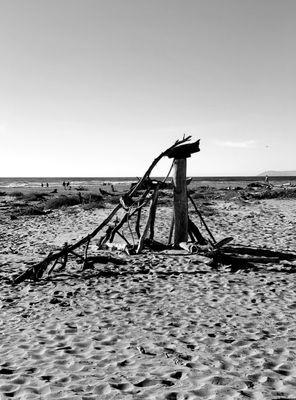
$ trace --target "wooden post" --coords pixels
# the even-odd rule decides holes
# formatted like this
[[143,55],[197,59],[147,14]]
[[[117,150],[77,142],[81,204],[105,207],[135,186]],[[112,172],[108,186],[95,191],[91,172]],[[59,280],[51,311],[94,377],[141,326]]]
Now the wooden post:
[[187,242],[188,238],[188,203],[187,196],[186,173],[186,167],[187,163],[186,158],[174,159],[173,181],[174,189],[174,227],[175,225],[174,234],[174,245],[177,246],[181,242]]

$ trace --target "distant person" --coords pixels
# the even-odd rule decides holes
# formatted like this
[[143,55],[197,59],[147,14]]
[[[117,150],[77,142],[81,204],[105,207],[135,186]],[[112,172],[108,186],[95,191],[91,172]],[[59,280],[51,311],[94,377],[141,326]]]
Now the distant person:
[[42,188],[44,186],[42,181],[41,186]]
[[66,182],[64,180],[62,184],[64,188],[66,191]]
[[269,185],[269,178],[267,174],[265,177],[265,183]]
[[48,181],[46,184],[47,189],[49,186]]

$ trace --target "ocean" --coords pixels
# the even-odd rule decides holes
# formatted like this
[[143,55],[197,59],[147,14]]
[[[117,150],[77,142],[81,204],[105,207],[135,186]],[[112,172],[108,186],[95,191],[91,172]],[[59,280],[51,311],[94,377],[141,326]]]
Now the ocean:
[[[138,181],[138,177],[4,177],[0,178],[0,188],[27,188],[41,187],[42,182],[44,184],[48,183],[50,187],[55,187],[62,186],[63,181],[70,182],[71,187],[92,186],[96,186],[104,184],[102,183],[118,184],[122,183],[125,184]],[[192,181],[197,183],[201,186],[222,186],[225,184],[228,186],[235,186],[244,182],[264,181],[264,176],[220,176],[216,177],[192,177]],[[279,177],[269,177],[270,182],[277,184],[291,183],[296,185],[296,176],[281,176]],[[162,177],[154,177],[157,179],[162,179]]]

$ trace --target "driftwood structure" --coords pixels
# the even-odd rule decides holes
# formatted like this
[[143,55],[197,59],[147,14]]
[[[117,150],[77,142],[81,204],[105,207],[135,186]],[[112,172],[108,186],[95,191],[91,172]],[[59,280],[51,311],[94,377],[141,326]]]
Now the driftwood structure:
[[[192,197],[188,194],[187,185],[190,181],[186,177],[186,168],[187,160],[191,155],[200,151],[199,140],[190,143],[191,136],[183,137],[155,158],[141,179],[131,187],[129,191],[122,195],[119,202],[107,217],[95,230],[72,245],[65,243],[64,247],[57,251],[51,253],[41,261],[31,266],[15,278],[13,283],[17,284],[29,279],[36,282],[46,274],[48,278],[58,265],[60,270],[66,268],[69,256],[73,256],[83,262],[83,268],[87,268],[92,260],[104,262],[115,260],[111,255],[107,257],[104,255],[88,256],[89,245],[92,239],[101,233],[98,246],[99,250],[104,249],[125,251],[129,255],[141,253],[146,248],[155,251],[176,248],[184,249],[190,253],[196,253],[208,257],[213,266],[221,263],[236,267],[240,265],[249,266],[259,263],[265,263],[285,261],[287,265],[296,259],[296,254],[279,252],[269,250],[235,246],[226,246],[233,238],[226,238],[217,242],[200,212]],[[174,213],[167,243],[160,243],[154,240],[154,230],[159,193],[159,189],[164,187],[172,169],[173,173]],[[172,166],[166,178],[162,181],[149,178],[154,168],[163,157],[173,158]],[[188,215],[188,201],[192,206],[206,231],[207,237],[203,236],[199,229]],[[132,237],[132,242],[119,230],[127,224]],[[145,222],[141,225],[142,211],[145,206],[149,206]],[[121,239],[121,243],[114,243],[114,239],[117,234]],[[117,214],[120,210],[124,212],[120,220]],[[132,230],[131,224],[132,216],[135,225]]]

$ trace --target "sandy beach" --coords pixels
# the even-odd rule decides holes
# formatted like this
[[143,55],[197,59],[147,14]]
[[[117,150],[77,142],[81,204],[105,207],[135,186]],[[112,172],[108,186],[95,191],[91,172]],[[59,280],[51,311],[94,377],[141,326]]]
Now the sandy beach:
[[[189,254],[182,250],[162,252],[144,252],[140,255],[129,256],[119,252],[114,254],[121,263],[94,264],[94,268],[83,270],[74,258],[69,260],[66,271],[55,272],[50,279],[35,283],[25,282],[17,286],[12,286],[9,279],[66,242],[73,243],[93,230],[108,214],[114,205],[107,202],[104,208],[83,208],[79,204],[54,210],[45,215],[22,215],[13,204],[19,200],[8,195],[1,197],[0,251],[1,303],[0,336],[0,398],[28,399],[164,399],[169,400],[202,399],[296,399],[296,342],[295,333],[296,287],[293,268],[287,268],[282,264],[267,264],[255,269],[232,271],[226,265],[213,270],[198,254]],[[251,200],[218,198],[203,202],[204,216],[217,240],[232,235],[235,244],[251,245],[273,249],[296,251],[296,200],[286,198]],[[157,213],[156,236],[157,240],[166,240],[172,211],[169,205],[163,203]],[[91,254],[98,254],[95,239],[90,248]],[[193,216],[194,221],[200,226],[199,217]]]

